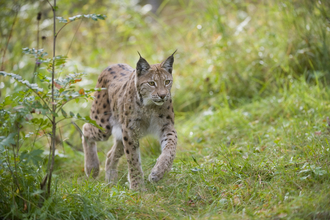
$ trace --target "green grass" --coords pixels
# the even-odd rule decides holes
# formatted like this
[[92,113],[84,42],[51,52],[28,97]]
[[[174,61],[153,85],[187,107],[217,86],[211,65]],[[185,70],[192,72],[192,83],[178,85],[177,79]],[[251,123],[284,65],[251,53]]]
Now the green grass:
[[[96,180],[86,178],[83,169],[83,156],[79,134],[68,121],[59,125],[62,138],[73,145],[58,145],[53,184],[52,195],[41,208],[37,206],[40,196],[38,190],[44,169],[22,171],[22,183],[25,202],[14,203],[11,195],[22,196],[17,192],[12,192],[9,171],[0,170],[0,196],[0,215],[12,219],[263,219],[330,219],[330,122],[326,117],[330,117],[329,56],[330,48],[328,16],[330,9],[328,1],[314,2],[305,0],[267,1],[177,1],[164,1],[159,17],[142,14],[138,7],[126,4],[104,2],[97,6],[91,1],[82,1],[78,4],[63,0],[59,5],[59,13],[65,17],[89,12],[89,8],[94,8],[93,14],[107,12],[108,18],[104,23],[82,23],[69,53],[72,63],[68,63],[68,68],[63,68],[63,74],[74,69],[89,72],[77,88],[93,88],[99,73],[110,63],[123,62],[134,66],[137,60],[137,49],[151,63],[159,62],[178,48],[175,58],[173,95],[176,119],[175,123],[179,139],[172,171],[156,184],[148,183],[147,178],[160,152],[158,143],[150,136],[141,140],[142,161],[147,192],[135,192],[128,189],[126,158],[121,158],[119,165],[119,180],[116,186],[108,186],[104,179],[104,169],[105,157],[112,145],[111,141],[98,143],[98,152],[101,163],[101,174]],[[12,41],[18,43],[9,47],[10,60],[12,64],[24,61],[26,65],[6,66],[8,72],[14,72],[29,78],[34,65],[20,55],[21,48],[29,45],[30,32],[21,27],[24,22],[18,22],[13,32]],[[58,43],[58,54],[66,54],[75,29],[79,24],[72,23],[72,29],[64,29]],[[78,112],[82,115],[89,115],[90,104],[80,103],[65,107],[66,111]],[[6,79],[3,94],[7,95],[21,88]],[[38,137],[35,148],[48,149],[49,144],[46,136]],[[22,18],[25,22],[32,18],[36,8],[31,7]],[[247,19],[248,23],[240,32],[236,28]],[[50,53],[50,46],[48,37],[43,47]],[[31,143],[27,141],[22,149],[31,150]],[[23,131],[27,134],[29,128],[26,124]],[[83,122],[75,121],[81,127]],[[45,27],[44,33],[51,27]]]
[[[58,208],[53,207],[52,213],[59,213],[58,218],[69,218],[70,210],[72,216],[103,218],[107,215],[120,219],[260,219],[268,218],[279,219],[328,219],[330,215],[330,175],[329,168],[330,144],[329,146],[330,134],[326,119],[330,108],[329,89],[308,85],[301,79],[289,84],[289,88],[267,98],[247,103],[236,109],[216,106],[211,110],[190,116],[188,120],[179,116],[176,121],[179,136],[178,151],[172,170],[158,184],[150,184],[145,177],[147,192],[130,192],[127,183],[127,165],[124,157],[120,163],[120,180],[116,186],[108,187],[104,181],[104,170],[97,180],[88,179],[83,172],[83,155],[66,148],[67,159],[63,159],[57,172],[55,197]],[[145,176],[148,175],[158,155],[154,141],[150,138],[142,140],[142,159]],[[105,154],[111,143],[101,145],[99,152],[102,168],[104,167]]]

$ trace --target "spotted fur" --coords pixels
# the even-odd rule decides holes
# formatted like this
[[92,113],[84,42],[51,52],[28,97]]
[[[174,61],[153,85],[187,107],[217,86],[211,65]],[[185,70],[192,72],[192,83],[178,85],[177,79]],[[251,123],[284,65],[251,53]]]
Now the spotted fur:
[[157,161],[149,176],[149,181],[156,182],[160,180],[166,171],[170,170],[175,156],[177,141],[177,134],[174,128],[174,114],[171,93],[171,89],[173,80],[172,73],[174,59],[173,54],[163,62],[159,64],[150,65],[144,58],[140,57],[135,69],[125,64],[117,64],[110,66],[103,71],[98,79],[96,88],[105,88],[107,89],[95,93],[95,98],[92,105],[90,117],[106,130],[102,131],[88,123],[84,124],[83,129],[84,136],[83,141],[83,145],[85,156],[85,171],[87,176],[97,177],[99,173],[99,160],[97,155],[96,142],[101,141],[106,141],[112,134],[114,138],[114,145],[108,153],[105,165],[106,175],[106,181],[115,183],[117,179],[117,165],[121,156],[126,155],[128,166],[129,180],[131,189],[144,189],[144,180],[140,154],[139,139],[146,135],[151,134],[158,138],[161,146],[162,152]]

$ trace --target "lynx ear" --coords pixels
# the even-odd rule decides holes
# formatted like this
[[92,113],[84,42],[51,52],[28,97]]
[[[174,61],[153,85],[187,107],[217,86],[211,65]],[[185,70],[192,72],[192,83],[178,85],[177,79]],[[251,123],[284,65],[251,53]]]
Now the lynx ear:
[[178,50],[174,50],[176,51],[164,61],[161,63],[161,67],[165,69],[168,72],[172,74],[174,60],[174,56],[173,56],[176,52]]
[[145,71],[146,72],[148,69],[149,71],[150,66],[146,60],[141,56],[139,52],[138,53],[140,57],[140,58],[137,63],[136,69],[137,73],[138,76],[143,75]]

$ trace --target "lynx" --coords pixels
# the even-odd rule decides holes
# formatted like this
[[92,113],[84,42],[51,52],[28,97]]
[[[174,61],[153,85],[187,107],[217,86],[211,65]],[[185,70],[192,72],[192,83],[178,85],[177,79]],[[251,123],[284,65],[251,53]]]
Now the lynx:
[[98,79],[96,88],[107,88],[95,93],[90,115],[104,130],[99,129],[88,123],[84,124],[83,129],[84,136],[82,141],[85,155],[84,167],[87,176],[97,177],[99,173],[99,162],[97,151],[96,142],[101,141],[106,141],[112,134],[114,138],[114,144],[111,149],[107,154],[107,158],[105,163],[106,181],[112,183],[116,183],[117,177],[117,165],[120,158],[125,154],[127,159],[128,167],[128,178],[130,189],[137,190],[144,189],[144,178],[142,169],[139,143],[139,139],[149,134],[153,135],[159,140],[162,152],[151,172],[148,179],[152,182],[156,182],[163,178],[164,173],[170,170],[176,153],[177,137],[177,133],[174,127],[174,113],[171,93],[171,89],[173,82],[172,72],[175,52],[161,63],[151,65],[139,54],[140,57],[136,65],[136,70],[126,64],[117,64],[107,67],[101,74]]

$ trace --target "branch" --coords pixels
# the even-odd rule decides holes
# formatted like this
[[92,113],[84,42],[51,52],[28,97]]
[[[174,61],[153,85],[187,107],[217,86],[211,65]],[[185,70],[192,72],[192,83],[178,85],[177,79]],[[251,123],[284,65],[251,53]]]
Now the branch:
[[52,9],[53,11],[54,9],[50,2],[47,0],[48,3]]
[[72,21],[69,22],[64,24],[55,35],[55,37],[57,37],[61,30],[68,24],[72,22]]

